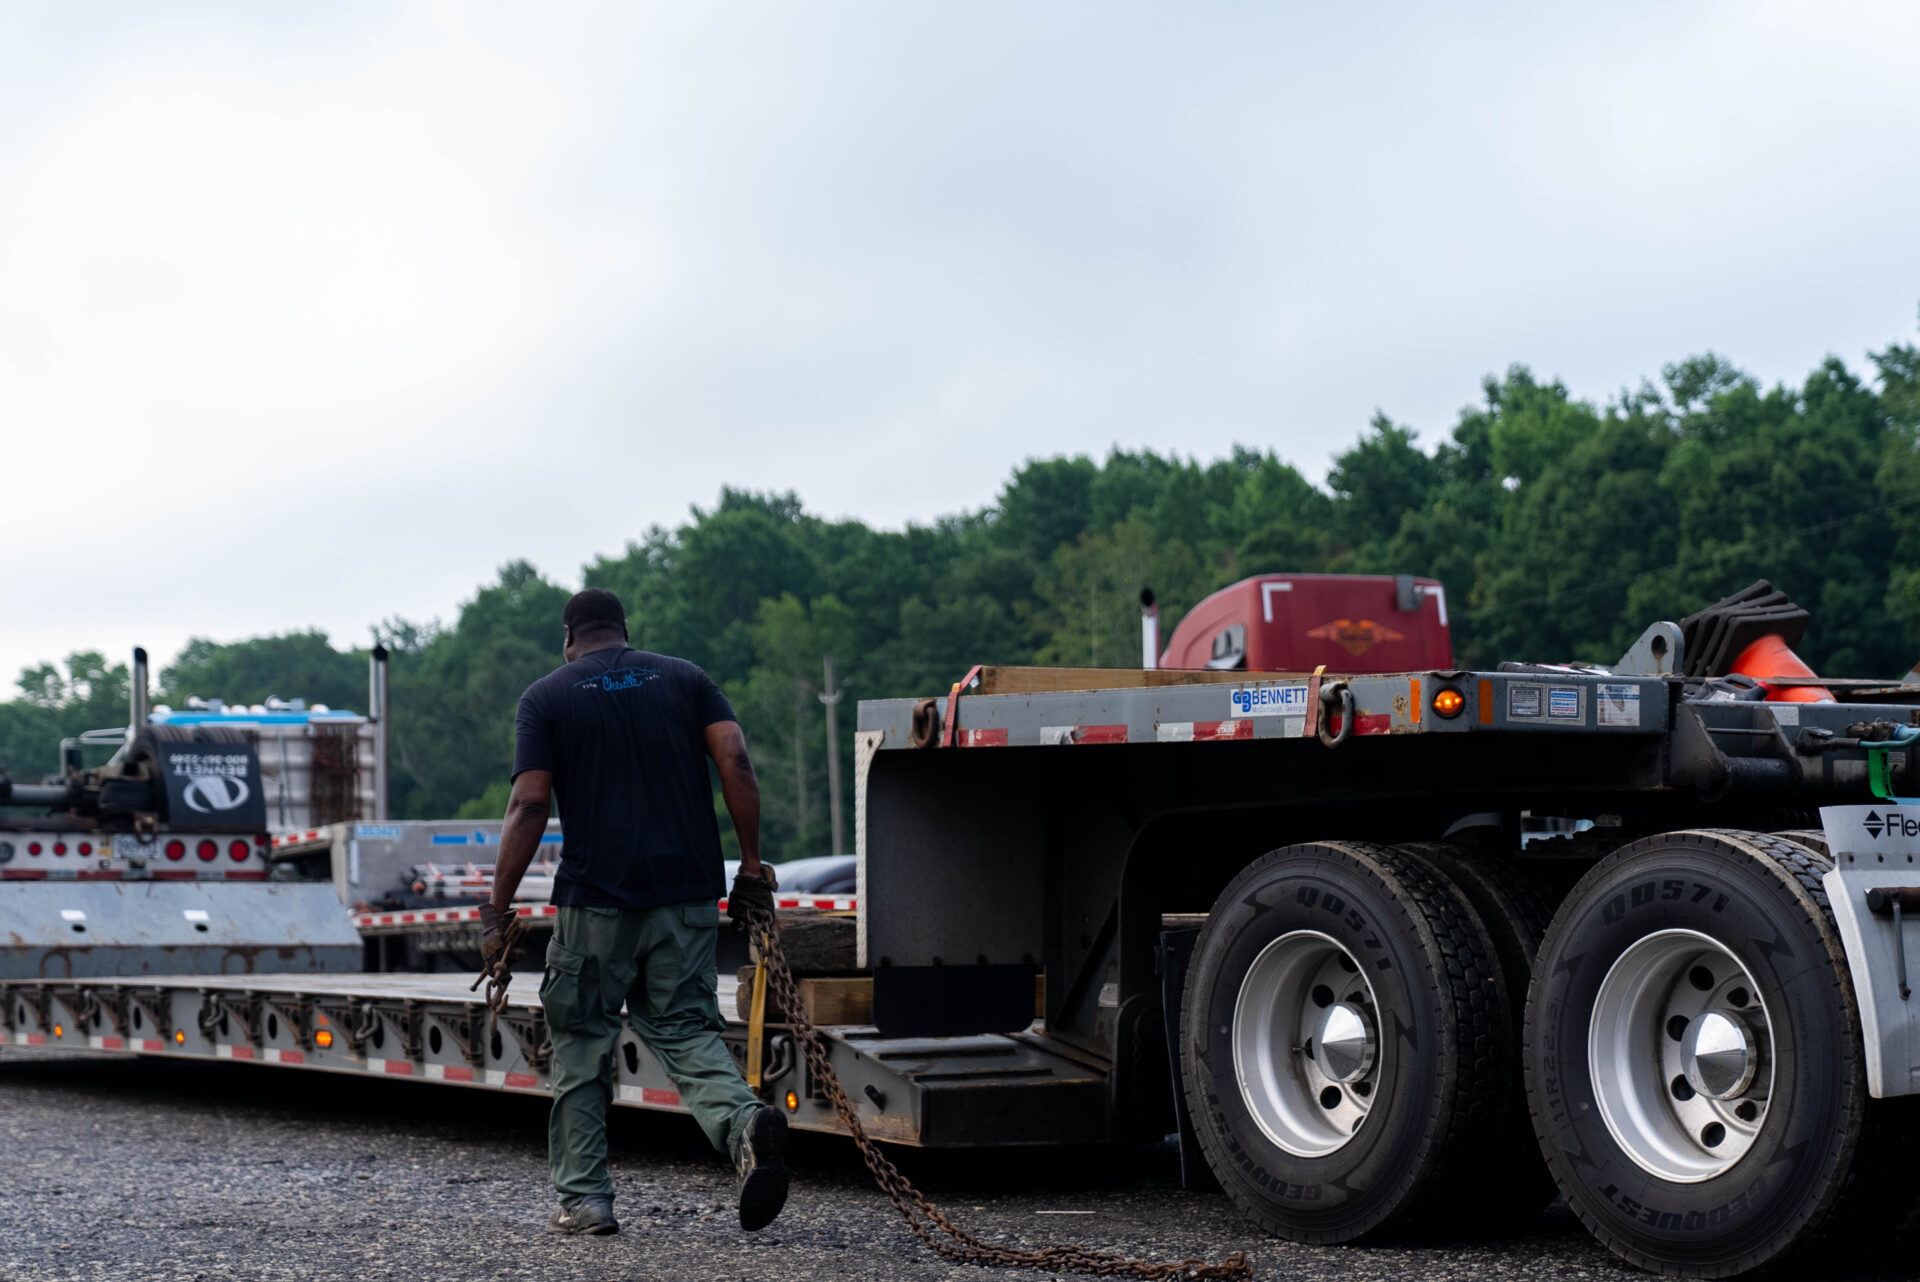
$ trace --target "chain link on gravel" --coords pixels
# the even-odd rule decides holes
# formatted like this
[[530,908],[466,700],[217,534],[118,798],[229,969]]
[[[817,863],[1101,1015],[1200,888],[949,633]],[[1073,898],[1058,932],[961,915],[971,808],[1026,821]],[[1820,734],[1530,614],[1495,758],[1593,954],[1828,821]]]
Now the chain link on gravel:
[[951,1221],[895,1167],[866,1133],[832,1067],[822,1040],[805,1015],[795,980],[782,952],[777,925],[769,914],[755,912],[751,929],[761,955],[770,991],[802,1048],[812,1081],[823,1090],[852,1137],[876,1183],[921,1242],[944,1259],[975,1265],[1150,1279],[1250,1279],[1252,1267],[1243,1252],[1236,1252],[1215,1263],[1194,1256],[1177,1261],[1148,1261],[1080,1247],[1061,1245],[1028,1250],[986,1244]]

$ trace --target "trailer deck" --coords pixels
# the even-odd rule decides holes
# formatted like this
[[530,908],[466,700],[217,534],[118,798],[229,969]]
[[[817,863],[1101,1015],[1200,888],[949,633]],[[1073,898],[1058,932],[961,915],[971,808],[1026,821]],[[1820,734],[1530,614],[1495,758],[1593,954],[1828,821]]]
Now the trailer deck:
[[[4,985],[4,1043],[186,1060],[231,1060],[336,1073],[367,1074],[534,1094],[548,1093],[549,1044],[535,973],[519,976],[495,1028],[466,975],[345,973],[145,976],[116,979],[17,980]],[[929,1147],[1098,1142],[1107,1138],[1104,1064],[1050,1041],[1039,1026],[1014,1034],[939,1038],[881,1038],[872,1026],[844,1025],[824,1029],[832,1062],[871,1135],[896,1143]],[[764,1082],[797,1128],[838,1133],[845,1131],[781,1025],[767,1025]],[[679,1092],[636,1034],[626,1030],[614,1056],[614,1104],[684,1114]],[[727,1028],[722,1035],[738,1062],[746,1063],[747,1024],[734,1013],[737,980],[722,974],[717,991]]]

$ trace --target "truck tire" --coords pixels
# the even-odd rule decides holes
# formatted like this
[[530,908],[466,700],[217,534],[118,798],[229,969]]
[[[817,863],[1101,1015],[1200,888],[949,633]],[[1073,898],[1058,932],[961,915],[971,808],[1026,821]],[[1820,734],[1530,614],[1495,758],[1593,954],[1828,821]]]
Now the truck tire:
[[1823,861],[1827,869],[1831,869],[1832,861],[1829,845],[1824,831],[1819,829],[1794,829],[1777,831],[1773,835],[1790,840],[1810,850]]
[[1844,1232],[1850,1267],[1862,1244],[1887,1240],[1913,1211],[1920,1181],[1905,1149],[1914,1136],[1912,1100],[1875,1101],[1868,1098],[1855,993],[1820,880],[1827,861],[1792,840],[1748,832],[1705,830],[1672,833],[1635,842],[1593,867],[1557,912],[1538,957],[1524,1037],[1528,1092],[1537,1136],[1559,1189],[1602,1243],[1640,1267],[1679,1276],[1721,1278],[1800,1255],[1818,1241]]
[[1419,858],[1377,845],[1326,842],[1288,847],[1263,856],[1239,874],[1218,897],[1195,947],[1184,996],[1180,1030],[1184,1087],[1201,1149],[1226,1192],[1254,1221],[1275,1234],[1308,1243],[1345,1242],[1390,1227],[1412,1231],[1459,1230],[1462,1189],[1497,1198],[1488,1174],[1513,1084],[1508,1068],[1515,1041],[1507,995],[1483,925],[1467,899]]
[[[1552,914],[1547,901],[1531,880],[1497,851],[1439,843],[1414,843],[1397,848],[1427,861],[1467,897],[1486,928],[1487,951],[1497,959],[1508,996],[1511,1026],[1517,1032],[1523,1024],[1527,994],[1534,961]],[[1497,1199],[1481,1208],[1492,1218],[1487,1228],[1511,1230],[1531,1220],[1554,1198],[1556,1189],[1533,1132],[1524,1086],[1524,1076],[1517,1035],[1506,1067],[1511,1080],[1508,1110],[1496,1151],[1493,1186],[1503,1191]]]

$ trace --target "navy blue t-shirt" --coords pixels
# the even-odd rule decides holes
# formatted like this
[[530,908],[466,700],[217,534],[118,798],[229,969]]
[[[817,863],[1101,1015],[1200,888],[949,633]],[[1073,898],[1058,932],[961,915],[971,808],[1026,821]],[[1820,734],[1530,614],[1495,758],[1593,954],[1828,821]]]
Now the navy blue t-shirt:
[[620,646],[592,652],[533,683],[518,701],[513,774],[532,769],[550,770],[565,839],[552,897],[556,905],[638,909],[696,899],[714,902],[724,893],[722,851],[711,789],[704,731],[710,724],[737,719],[724,695],[702,669],[684,660]]

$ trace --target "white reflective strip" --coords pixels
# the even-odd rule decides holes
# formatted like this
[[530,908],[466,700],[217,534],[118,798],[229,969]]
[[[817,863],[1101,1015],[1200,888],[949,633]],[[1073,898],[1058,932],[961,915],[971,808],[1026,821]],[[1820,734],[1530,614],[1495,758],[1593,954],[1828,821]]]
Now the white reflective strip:
[[1183,742],[1192,740],[1194,732],[1194,722],[1176,722],[1174,723],[1160,723],[1156,729],[1157,742]]
[[633,1086],[620,1085],[617,1089],[617,1099],[624,1102],[639,1103],[643,1101],[642,1088]]
[[1273,613],[1271,595],[1276,592],[1290,592],[1294,586],[1289,582],[1271,582],[1262,584],[1262,597],[1264,620],[1269,623],[1273,621]]
[[433,1080],[445,1080],[445,1071],[443,1065],[436,1063],[429,1063],[424,1066],[426,1077]]
[[232,1046],[225,1044],[216,1044],[215,1053],[217,1058],[232,1058]]
[[1071,744],[1075,742],[1074,735],[1078,727],[1071,725],[1065,726],[1041,726],[1039,741],[1041,745],[1052,745]]
[[484,1081],[490,1085],[504,1085],[506,1076],[503,1070],[487,1069],[484,1073]]

